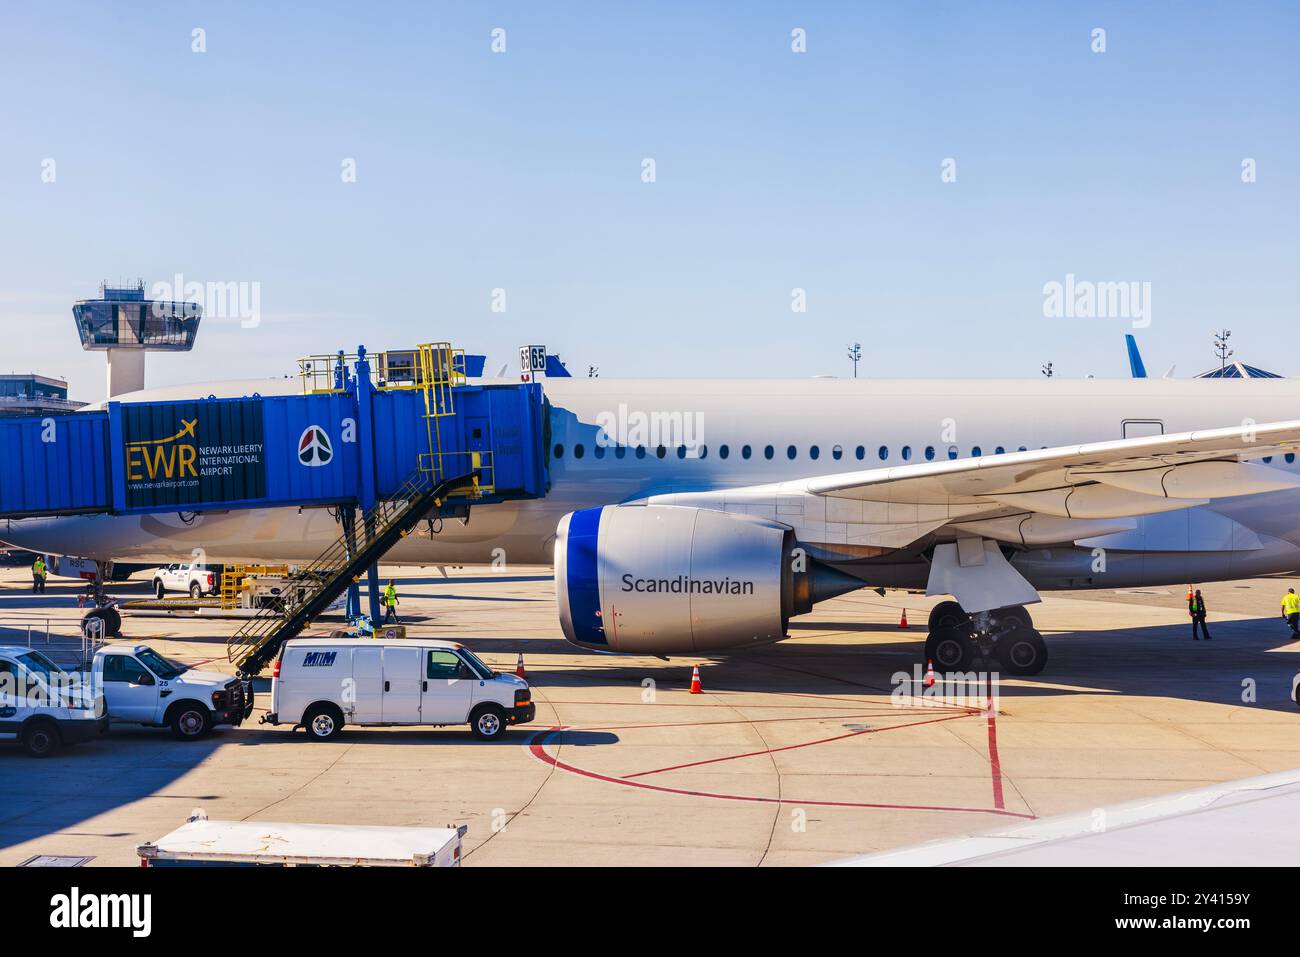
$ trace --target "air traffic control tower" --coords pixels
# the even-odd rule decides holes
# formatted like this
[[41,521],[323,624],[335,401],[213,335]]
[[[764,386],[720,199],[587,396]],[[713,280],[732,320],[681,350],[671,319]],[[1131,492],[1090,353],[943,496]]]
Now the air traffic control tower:
[[146,299],[143,279],[133,286],[117,287],[101,284],[99,299],[77,301],[72,308],[83,349],[90,351],[104,351],[107,355],[107,398],[144,389],[145,353],[151,351],[186,352],[193,348],[203,309],[198,303]]

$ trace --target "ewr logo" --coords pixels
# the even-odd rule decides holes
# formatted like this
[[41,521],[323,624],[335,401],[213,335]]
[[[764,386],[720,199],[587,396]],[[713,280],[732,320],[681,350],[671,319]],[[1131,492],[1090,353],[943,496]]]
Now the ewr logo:
[[329,438],[323,429],[317,425],[310,425],[301,435],[298,447],[298,459],[301,464],[308,467],[317,467],[329,464],[333,457],[332,447]]

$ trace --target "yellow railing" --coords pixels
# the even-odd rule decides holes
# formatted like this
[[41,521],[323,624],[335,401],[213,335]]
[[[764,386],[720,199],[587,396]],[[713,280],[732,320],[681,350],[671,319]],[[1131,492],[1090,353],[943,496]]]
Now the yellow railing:
[[[465,383],[465,353],[446,342],[420,344],[413,350],[396,350],[367,354],[372,385],[377,389],[392,390],[433,389],[437,394],[436,408],[448,407],[436,414],[450,414],[450,390]],[[301,357],[298,362],[304,394],[324,393],[344,391],[336,386],[337,381],[346,381],[346,375],[338,376],[339,365],[346,374],[359,357],[353,353]]]
[[447,497],[460,496],[478,498],[495,492],[494,468],[491,451],[420,453],[419,470],[440,477],[475,473],[473,484],[449,493]]

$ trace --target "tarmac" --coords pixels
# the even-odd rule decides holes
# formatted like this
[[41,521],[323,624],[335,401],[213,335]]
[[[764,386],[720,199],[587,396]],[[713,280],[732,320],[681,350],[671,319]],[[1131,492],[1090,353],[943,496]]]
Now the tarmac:
[[[38,761],[0,744],[0,865],[15,865],[37,854],[91,856],[91,865],[137,865],[135,848],[178,827],[195,807],[216,819],[399,825],[467,824],[465,865],[809,865],[1267,773],[1300,768],[1300,711],[1291,697],[1300,654],[1279,614],[1280,595],[1300,581],[1281,578],[1203,585],[1214,641],[1191,641],[1183,587],[1049,593],[1031,611],[1051,656],[1040,676],[923,688],[923,626],[934,599],[899,591],[855,593],[827,602],[792,623],[787,641],[732,657],[655,659],[596,655],[567,645],[560,636],[550,569],[430,569],[385,567],[380,574],[395,578],[410,634],[461,640],[495,668],[512,671],[521,652],[539,709],[535,723],[512,728],[501,743],[479,743],[463,728],[348,729],[336,742],[310,743],[301,732],[255,724],[269,702],[269,679],[258,680],[258,713],[241,728],[221,728],[200,743],[178,743],[164,730],[117,726],[109,736]],[[43,644],[47,625],[54,638],[76,634],[78,585],[52,578],[45,595],[31,595],[27,569],[0,568],[0,642]],[[128,616],[124,634],[186,663],[230,671],[224,643],[238,621]],[[109,589],[125,598],[147,595],[144,581]],[[692,665],[700,665],[704,694],[688,694]],[[325,633],[338,625],[323,619],[308,633]],[[912,627],[898,627],[905,608]]]

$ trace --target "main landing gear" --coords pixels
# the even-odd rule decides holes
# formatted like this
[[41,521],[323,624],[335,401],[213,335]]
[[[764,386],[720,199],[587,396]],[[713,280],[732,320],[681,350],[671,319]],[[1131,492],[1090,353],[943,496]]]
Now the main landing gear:
[[1020,676],[1037,675],[1045,667],[1048,656],[1047,647],[1041,635],[1034,628],[1031,617],[1023,606],[1012,606],[968,615],[956,601],[943,601],[932,610],[929,617],[929,633],[925,647],[926,658],[941,672],[972,671],[977,660],[983,658],[1007,674]]

